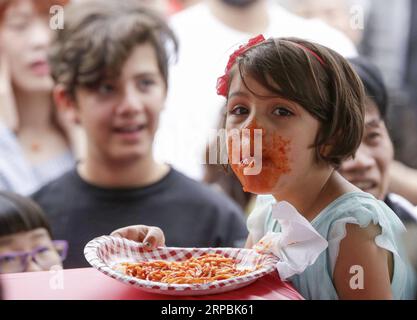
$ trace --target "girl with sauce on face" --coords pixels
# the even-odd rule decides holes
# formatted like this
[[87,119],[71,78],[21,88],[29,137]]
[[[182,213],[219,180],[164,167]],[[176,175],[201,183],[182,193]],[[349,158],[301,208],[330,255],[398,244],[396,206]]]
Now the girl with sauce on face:
[[[328,242],[328,247],[313,264],[302,273],[289,278],[295,286],[306,299],[403,299],[414,298],[414,275],[402,251],[402,244],[398,239],[404,227],[391,209],[368,193],[363,192],[343,178],[336,170],[343,160],[353,157],[361,141],[364,124],[364,91],[362,83],[347,61],[337,53],[323,46],[296,38],[265,39],[260,35],[239,48],[230,58],[225,75],[218,79],[218,94],[227,97],[225,126],[228,138],[228,152],[230,166],[240,181],[245,191],[267,196],[258,197],[257,204],[248,219],[249,236],[246,247],[252,247],[269,231],[280,232],[279,222],[271,217],[272,208],[280,201],[288,201]],[[361,266],[365,285],[360,291],[350,285],[352,277],[351,266]],[[240,145],[236,146],[233,135],[240,135]],[[256,152],[258,142],[262,143],[261,154]],[[262,167],[254,174],[248,172],[255,167]],[[237,162],[233,154],[240,154]],[[262,139],[256,139],[256,130]]]
[[[415,295],[415,280],[411,265],[407,262],[399,236],[404,230],[404,226],[391,209],[371,195],[362,191],[342,177],[337,170],[343,160],[353,157],[361,142],[364,125],[364,88],[358,76],[343,57],[326,47],[297,38],[281,38],[264,40],[263,36],[256,36],[232,54],[227,65],[225,75],[219,78],[217,86],[218,94],[227,98],[225,126],[227,137],[229,164],[239,179],[245,191],[260,195],[253,211],[248,218],[249,235],[246,246],[251,249],[266,233],[282,231],[279,222],[272,217],[272,210],[281,200],[290,203],[328,243],[327,249],[320,254],[314,263],[300,273],[289,277],[295,288],[307,299],[413,299]],[[163,232],[158,228],[140,225],[116,230],[113,235],[144,242],[150,248],[165,244]]]

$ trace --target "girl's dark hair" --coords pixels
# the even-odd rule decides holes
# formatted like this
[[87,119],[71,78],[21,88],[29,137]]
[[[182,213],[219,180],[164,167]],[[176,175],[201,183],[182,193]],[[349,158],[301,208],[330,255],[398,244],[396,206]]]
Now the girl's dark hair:
[[8,192],[0,191],[0,237],[10,235],[21,232],[30,231],[40,228],[46,229],[51,237],[52,239],[52,234],[50,226],[41,208],[32,200],[14,193]]
[[65,27],[57,31],[50,47],[49,58],[52,76],[56,83],[63,84],[70,95],[74,96],[76,87],[97,88],[102,82],[112,78],[117,78],[124,63],[128,58],[135,46],[147,43],[151,44],[155,51],[158,66],[166,86],[168,88],[168,67],[172,56],[176,59],[177,47],[177,39],[165,20],[157,13],[145,7],[137,0],[91,0],[73,2],[65,7]]
[[[364,102],[365,94],[362,82],[347,60],[335,51],[318,44],[297,38],[270,38],[247,50],[237,58],[235,66],[232,70],[229,79],[233,79],[233,74],[239,72],[243,82],[250,92],[256,95],[245,83],[245,77],[250,76],[267,89],[277,95],[297,103],[318,120],[321,124],[313,146],[316,151],[316,160],[327,162],[337,168],[343,160],[354,155],[361,142],[364,128]],[[328,150],[324,152],[326,145]]]

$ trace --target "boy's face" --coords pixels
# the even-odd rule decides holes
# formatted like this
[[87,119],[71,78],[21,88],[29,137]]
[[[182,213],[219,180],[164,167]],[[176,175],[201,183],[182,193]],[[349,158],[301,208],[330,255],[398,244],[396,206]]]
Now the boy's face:
[[355,159],[351,159],[343,162],[339,171],[348,180],[364,191],[370,193],[380,200],[384,199],[388,190],[389,178],[389,166],[393,159],[393,147],[384,122],[381,118],[376,104],[371,100],[367,98],[365,116],[365,132],[360,146],[355,155]]
[[158,67],[156,55],[153,47],[146,43],[134,47],[130,55],[123,65],[118,79],[109,79],[101,84],[98,88],[93,90],[85,88],[76,89],[76,113],[79,120],[86,131],[88,148],[88,155],[99,161],[121,162],[128,163],[151,155],[154,136],[158,126],[159,116],[164,104],[166,96],[166,87]]
[[[311,169],[317,165],[315,159],[315,149],[310,146],[314,143],[319,127],[319,122],[298,104],[280,97],[266,89],[249,76],[245,76],[245,82],[251,90],[260,96],[253,95],[243,83],[240,76],[236,74],[231,81],[227,105],[226,129],[228,137],[228,147],[229,161],[233,170],[238,177],[246,191],[261,194],[276,194],[298,190],[303,183],[303,177],[308,176]],[[241,158],[243,164],[236,164],[231,157],[233,147],[233,132],[239,131],[243,135],[243,129],[249,129],[252,137],[241,140]],[[247,144],[252,144],[251,153],[255,155],[254,169],[257,161],[262,163],[262,168],[259,174],[251,175],[244,174],[244,168],[252,166],[246,166],[243,148]],[[256,158],[256,139],[252,132],[257,133],[252,129],[260,129],[262,137],[262,155]]]

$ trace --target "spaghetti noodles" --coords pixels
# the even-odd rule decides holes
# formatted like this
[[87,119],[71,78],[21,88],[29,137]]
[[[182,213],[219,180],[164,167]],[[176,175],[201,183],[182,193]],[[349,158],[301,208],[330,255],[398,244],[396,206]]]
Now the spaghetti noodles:
[[229,279],[229,278],[242,276],[254,270],[237,268],[237,260],[225,257],[219,254],[204,254],[197,258],[190,258],[186,260],[177,262],[172,260],[171,262],[160,260],[146,261],[135,263],[123,263],[120,265],[126,274],[140,279],[171,284],[204,284],[215,281]]

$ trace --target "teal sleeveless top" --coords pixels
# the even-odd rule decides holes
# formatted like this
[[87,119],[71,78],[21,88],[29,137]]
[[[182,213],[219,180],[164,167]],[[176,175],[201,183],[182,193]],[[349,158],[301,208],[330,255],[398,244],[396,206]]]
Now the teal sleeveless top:
[[[375,239],[375,243],[380,247],[392,252],[394,265],[393,276],[391,284],[393,299],[416,299],[416,278],[412,267],[408,260],[401,238],[405,228],[402,223],[392,210],[382,201],[378,200],[368,193],[360,192],[351,192],[343,195],[332,202],[310,222],[318,233],[328,241],[328,248],[320,254],[315,263],[306,268],[304,272],[293,276],[288,279],[301,294],[307,299],[338,299],[338,295],[333,283],[333,274],[338,254],[340,242],[346,236],[346,223],[358,224],[363,229],[371,223],[379,225],[382,231]],[[248,218],[248,228],[253,241],[257,242],[267,231],[280,232],[280,225],[272,216],[272,207],[277,201],[271,196],[258,196],[254,210]]]

